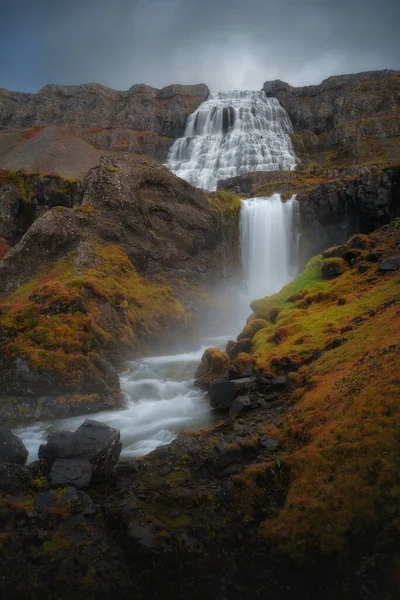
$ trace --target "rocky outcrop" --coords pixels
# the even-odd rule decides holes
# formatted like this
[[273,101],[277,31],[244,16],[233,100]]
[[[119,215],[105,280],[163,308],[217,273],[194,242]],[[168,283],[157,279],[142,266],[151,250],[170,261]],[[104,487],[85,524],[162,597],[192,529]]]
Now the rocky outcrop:
[[400,121],[399,115],[400,101],[400,71],[384,70],[330,77],[319,85],[295,88],[280,80],[265,82],[263,89],[267,95],[278,99],[289,115],[295,131],[292,137],[299,163],[306,168],[316,164],[323,166],[343,166],[383,160],[390,162],[399,161],[399,151]]
[[0,429],[0,462],[6,462],[15,464],[24,465],[28,456],[28,451],[20,438],[12,433],[10,430],[4,429]]
[[100,154],[99,150],[112,152],[125,152],[149,155],[164,160],[173,141],[183,134],[187,118],[209,94],[207,86],[203,84],[189,86],[171,85],[160,90],[144,85],[134,85],[128,91],[120,92],[92,83],[84,85],[70,86],[47,85],[36,94],[27,94],[0,90],[0,149],[3,168],[37,170],[68,175],[80,174],[99,162]]
[[49,209],[59,205],[70,208],[74,205],[74,199],[80,182],[66,179],[53,175],[42,175],[38,173],[28,173],[24,171],[12,171],[0,169],[0,237],[7,241],[11,245],[15,244],[29,228],[36,219]]
[[[8,252],[0,263],[0,413],[4,420],[28,420],[91,412],[119,405],[121,401],[117,371],[127,358],[146,353],[169,353],[191,347],[197,335],[194,320],[188,309],[195,308],[203,297],[204,288],[219,280],[222,269],[237,257],[226,250],[229,243],[237,245],[237,236],[224,237],[222,219],[224,204],[215,199],[211,203],[203,194],[156,163],[124,156],[104,159],[102,166],[90,170],[73,199],[74,207],[56,206],[47,211],[33,223],[19,243]],[[232,219],[233,226],[237,227],[237,219]]]

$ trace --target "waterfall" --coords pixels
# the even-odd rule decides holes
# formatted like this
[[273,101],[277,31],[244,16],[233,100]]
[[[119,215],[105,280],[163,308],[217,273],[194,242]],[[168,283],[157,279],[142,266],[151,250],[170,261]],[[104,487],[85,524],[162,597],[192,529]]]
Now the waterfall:
[[291,122],[285,110],[275,98],[267,98],[264,92],[250,91],[236,91],[232,92],[212,94],[188,119],[184,137],[176,140],[170,150],[166,164],[172,172],[197,187],[209,190],[217,190],[217,181],[253,171],[290,170],[295,167],[295,159],[290,137],[292,130]]
[[295,222],[298,210],[298,203],[295,196],[286,202],[282,201],[279,194],[275,194],[269,198],[254,198],[242,200],[240,223],[240,236],[242,263],[242,276],[245,295],[249,302],[257,298],[276,293],[293,278],[296,272],[296,243],[298,238]]

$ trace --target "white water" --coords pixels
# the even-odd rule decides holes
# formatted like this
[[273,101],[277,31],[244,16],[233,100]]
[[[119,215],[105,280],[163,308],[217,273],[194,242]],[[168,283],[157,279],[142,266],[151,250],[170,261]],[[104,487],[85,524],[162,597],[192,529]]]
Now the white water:
[[105,423],[120,430],[123,447],[121,456],[141,456],[153,450],[159,445],[166,444],[174,440],[178,431],[184,429],[198,429],[211,425],[217,419],[210,409],[208,399],[204,397],[204,393],[193,386],[193,377],[205,348],[211,346],[224,348],[229,337],[202,339],[202,347],[192,352],[176,355],[146,358],[129,363],[129,371],[120,378],[121,388],[126,398],[126,404],[123,409],[37,423],[14,431],[23,441],[29,452],[28,462],[36,461],[39,445],[46,442],[49,433],[58,429],[73,431],[88,417]]
[[235,91],[233,92],[211,94],[188,119],[184,137],[176,140],[170,150],[166,164],[172,172],[197,187],[209,190],[217,190],[217,181],[253,171],[290,170],[295,167],[295,158],[289,134],[293,131],[290,119],[278,100],[266,97],[265,92],[249,91]]
[[296,259],[298,238],[295,225],[298,203],[295,196],[283,203],[279,194],[275,194],[269,198],[254,198],[242,200],[240,219],[240,238],[242,262],[242,277],[245,297],[250,302],[255,299],[276,293],[293,278],[296,273]]

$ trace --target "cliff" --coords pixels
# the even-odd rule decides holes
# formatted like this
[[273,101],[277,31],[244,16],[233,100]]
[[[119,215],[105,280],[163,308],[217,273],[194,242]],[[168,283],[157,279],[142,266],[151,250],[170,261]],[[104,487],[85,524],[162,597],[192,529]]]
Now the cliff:
[[330,77],[318,85],[295,88],[279,80],[267,82],[262,86],[267,95],[278,99],[289,115],[295,131],[292,138],[300,164],[304,169],[316,166],[344,166],[381,161],[394,163],[400,161],[400,71],[381,70],[355,74]]
[[[229,246],[237,243],[236,235],[227,240],[220,219],[225,205],[217,197],[210,203],[206,196],[156,163],[125,156],[105,157],[100,167],[92,168],[64,205],[46,206],[22,238],[4,257],[0,264],[0,413],[3,420],[28,419],[96,410],[120,403],[117,371],[129,357],[160,352],[173,352],[190,346],[196,338],[196,327],[190,312],[204,297],[205,289],[220,278],[223,268],[229,266]],[[43,177],[33,182],[20,177],[22,182],[43,184]],[[232,227],[237,226],[238,205]]]
[[187,118],[210,93],[204,84],[189,86],[171,85],[160,90],[144,85],[134,85],[127,91],[120,92],[92,83],[83,85],[69,86],[47,85],[36,94],[29,94],[0,90],[0,154],[2,167],[17,170],[23,168],[29,170],[60,173],[66,175],[80,174],[97,164],[103,151],[143,154],[164,160],[173,141],[183,134]]

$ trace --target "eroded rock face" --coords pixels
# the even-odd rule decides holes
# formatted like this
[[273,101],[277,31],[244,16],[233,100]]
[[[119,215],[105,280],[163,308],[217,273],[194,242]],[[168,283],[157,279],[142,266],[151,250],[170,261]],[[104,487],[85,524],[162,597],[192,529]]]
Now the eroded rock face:
[[263,89],[267,95],[277,98],[290,116],[295,132],[292,138],[299,161],[306,169],[316,164],[327,166],[369,163],[376,157],[380,161],[383,157],[390,162],[399,160],[399,146],[400,126],[399,109],[400,71],[383,70],[331,77],[316,85],[295,88],[279,80],[266,82]]
[[98,163],[100,155],[98,149],[114,152],[129,152],[153,156],[164,160],[173,141],[183,134],[187,118],[209,94],[209,89],[203,84],[189,86],[171,85],[160,90],[144,85],[134,85],[128,91],[120,92],[93,83],[73,86],[47,85],[36,94],[17,93],[0,90],[0,126],[5,132],[0,141],[2,153],[2,165],[7,168],[37,170],[38,164],[43,171],[70,175],[83,172]]

